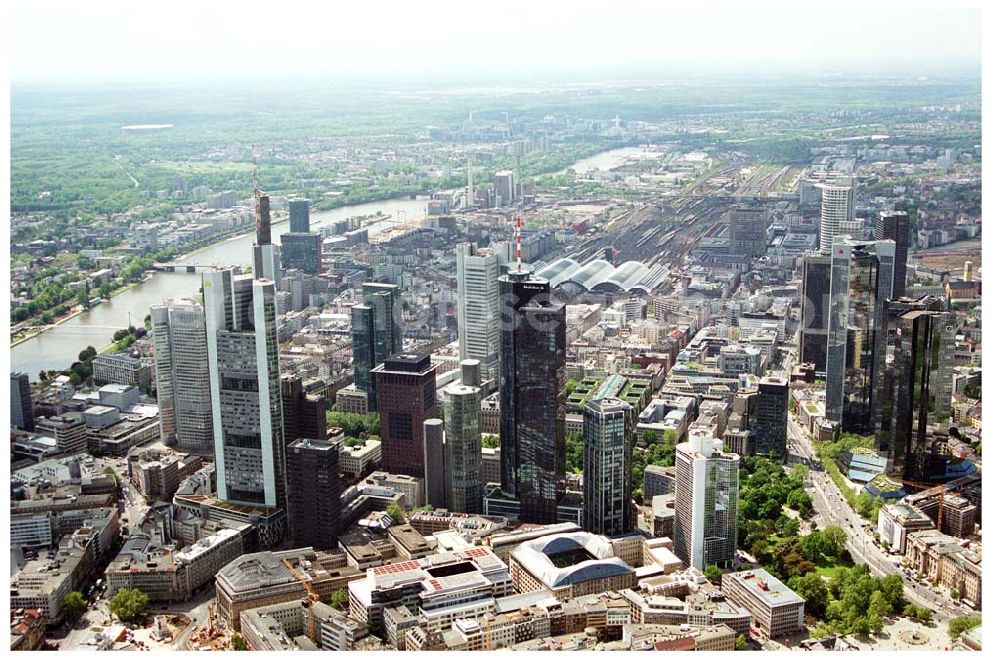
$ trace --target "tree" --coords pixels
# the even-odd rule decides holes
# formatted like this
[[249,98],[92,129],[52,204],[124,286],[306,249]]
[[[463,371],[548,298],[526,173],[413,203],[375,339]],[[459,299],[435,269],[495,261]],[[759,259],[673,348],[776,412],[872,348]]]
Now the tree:
[[977,617],[965,616],[960,616],[953,619],[949,622],[949,635],[954,640],[961,636],[961,634],[977,626],[981,625],[981,619]]
[[109,608],[112,613],[124,622],[137,623],[141,622],[144,618],[148,609],[149,597],[140,590],[131,588],[118,590],[108,603]]
[[739,634],[735,639],[735,650],[739,651],[748,650],[749,646],[748,642],[743,634]]
[[249,648],[244,638],[238,633],[234,633],[231,638],[232,650],[237,651],[248,651]]
[[65,597],[63,603],[63,610],[66,616],[71,620],[76,620],[87,610],[87,604],[81,592],[77,591],[71,591]]
[[386,509],[386,512],[392,517],[394,524],[402,524],[405,520],[405,513],[396,502],[391,502]]
[[721,569],[716,564],[711,564],[705,568],[704,572],[705,578],[712,583],[717,585],[721,583],[722,573]]
[[331,606],[338,609],[344,609],[344,605],[348,602],[349,598],[347,589],[342,587],[334,591],[331,596],[330,603]]
[[824,618],[829,598],[829,590],[823,578],[816,571],[802,576],[794,577],[789,580],[789,587],[804,599],[806,611],[818,618]]
[[482,447],[494,449],[499,447],[499,436],[495,434],[485,434],[482,438]]

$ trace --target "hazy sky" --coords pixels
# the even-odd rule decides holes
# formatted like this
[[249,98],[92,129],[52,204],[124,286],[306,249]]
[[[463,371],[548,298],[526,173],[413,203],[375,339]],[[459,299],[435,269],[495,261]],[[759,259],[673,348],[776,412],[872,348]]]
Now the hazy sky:
[[12,80],[177,80],[258,73],[267,76],[297,74],[522,74],[537,70],[655,70],[667,75],[684,73],[692,68],[732,71],[740,69],[842,71],[859,68],[911,70],[918,75],[925,67],[976,66],[980,60],[980,12],[975,9],[950,10],[886,8],[871,11],[839,2],[809,3],[818,8],[677,10],[665,2],[613,0],[597,3],[575,1],[467,0],[463,2],[420,0],[398,3],[383,0],[234,2],[216,0],[155,2],[102,0],[16,2],[21,3],[9,12],[9,67]]

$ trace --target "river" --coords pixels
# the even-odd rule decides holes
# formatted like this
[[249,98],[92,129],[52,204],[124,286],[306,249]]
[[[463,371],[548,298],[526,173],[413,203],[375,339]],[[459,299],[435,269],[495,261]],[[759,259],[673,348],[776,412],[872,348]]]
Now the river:
[[595,169],[605,171],[611,170],[623,164],[631,158],[648,154],[651,155],[645,157],[662,157],[662,152],[647,152],[645,148],[640,146],[624,147],[603,152],[576,162],[571,165],[566,169],[572,169],[580,175]]
[[[151,306],[165,300],[197,293],[201,279],[200,274],[157,272],[142,283],[115,296],[90,310],[11,348],[11,370],[27,373],[32,381],[37,381],[40,370],[60,370],[68,368],[84,348],[92,345],[99,350],[110,342],[114,331],[128,326],[130,319],[133,325],[141,325]],[[393,220],[377,223],[368,229],[373,234],[398,220],[415,220],[426,216],[426,199],[397,198],[390,200],[343,207],[311,213],[311,228],[320,228],[337,220],[386,212]],[[202,265],[251,265],[253,232],[232,238],[177,259],[179,263]],[[275,240],[288,228],[288,221],[284,220],[271,226]]]

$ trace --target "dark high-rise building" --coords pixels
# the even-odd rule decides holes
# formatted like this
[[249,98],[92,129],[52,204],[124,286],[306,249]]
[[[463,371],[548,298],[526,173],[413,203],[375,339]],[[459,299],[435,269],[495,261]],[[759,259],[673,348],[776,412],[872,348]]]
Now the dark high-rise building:
[[286,233],[281,235],[281,246],[280,255],[283,269],[296,269],[308,274],[317,275],[322,271],[322,237],[317,233]]
[[517,265],[499,279],[501,311],[500,384],[501,488],[504,495],[520,502],[520,519],[525,522],[546,524],[557,522],[557,501],[565,492],[565,368],[566,314],[564,305],[551,301],[549,281],[534,277],[530,267]]
[[756,454],[772,457],[783,462],[787,452],[787,430],[789,389],[788,382],[785,378],[769,374],[759,381],[755,405],[755,420],[754,429],[756,437]]
[[253,268],[254,277],[260,279],[266,279],[276,282],[281,281],[280,258],[278,246],[272,244],[271,231],[271,221],[269,199],[268,195],[258,195],[256,199],[256,242],[253,248],[254,261]]
[[610,397],[602,399],[591,399],[583,409],[583,528],[591,533],[615,537],[631,530],[632,488],[631,482],[633,435],[631,420],[631,406],[620,399]]
[[374,378],[370,372],[390,356],[402,352],[403,329],[402,318],[402,307],[399,288],[394,285],[375,283],[365,283],[362,287],[363,302],[353,306],[351,310],[352,325],[351,329],[354,381],[355,387],[368,395],[368,410],[373,411],[377,408],[377,395]]
[[284,427],[284,436],[286,445],[302,438],[315,439],[322,439],[327,438],[326,403],[323,397],[306,393],[303,387],[302,377],[289,375],[282,377],[281,385]]
[[831,258],[830,320],[827,359],[826,418],[840,424],[842,431],[867,435],[875,432],[878,413],[878,367],[884,359],[886,342],[885,309],[892,296],[895,247],[893,241],[855,241],[842,236],[834,239]]
[[436,418],[425,420],[423,428],[424,476],[425,498],[427,503],[435,508],[449,508],[446,499],[446,488],[447,474],[445,454],[446,447],[443,420]]
[[957,320],[955,314],[944,310],[940,300],[929,297],[918,300],[903,298],[888,304],[888,342],[879,385],[882,389],[878,443],[880,454],[888,459],[886,472],[891,476],[920,482],[944,479],[944,466],[939,457],[943,452],[935,445],[937,437],[946,440],[951,411],[952,375],[954,360]]
[[800,361],[814,363],[817,372],[826,372],[827,345],[829,322],[829,304],[831,261],[829,255],[816,254],[803,256],[801,301],[802,309],[799,349]]
[[340,504],[339,455],[342,444],[342,439],[303,439],[294,440],[287,448],[288,498],[288,515],[294,547],[312,547],[316,549],[332,549],[337,547],[340,528]]
[[290,222],[290,231],[293,233],[305,233],[310,231],[310,221],[309,208],[310,200],[306,199],[293,199],[288,202]]
[[895,211],[882,211],[876,220],[874,236],[875,240],[891,240],[895,242],[895,252],[893,286],[894,298],[903,298],[906,294],[906,279],[908,251],[910,240],[910,220],[907,212]]
[[766,252],[770,210],[765,204],[754,205],[742,204],[731,209],[728,213],[728,229],[731,253],[756,257],[762,256]]
[[35,426],[34,419],[32,396],[28,374],[11,372],[10,376],[11,396],[11,426],[26,431],[34,431]]
[[404,474],[424,478],[423,432],[425,420],[439,417],[436,396],[436,372],[429,355],[396,354],[372,370],[376,383],[378,408],[380,419],[383,468],[393,474]]

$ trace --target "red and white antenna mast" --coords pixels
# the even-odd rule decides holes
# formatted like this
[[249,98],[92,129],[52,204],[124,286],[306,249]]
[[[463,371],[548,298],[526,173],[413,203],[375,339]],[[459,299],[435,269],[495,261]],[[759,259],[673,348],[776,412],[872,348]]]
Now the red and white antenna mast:
[[519,214],[516,218],[516,249],[517,271],[521,271],[522,254],[521,247],[521,220]]

